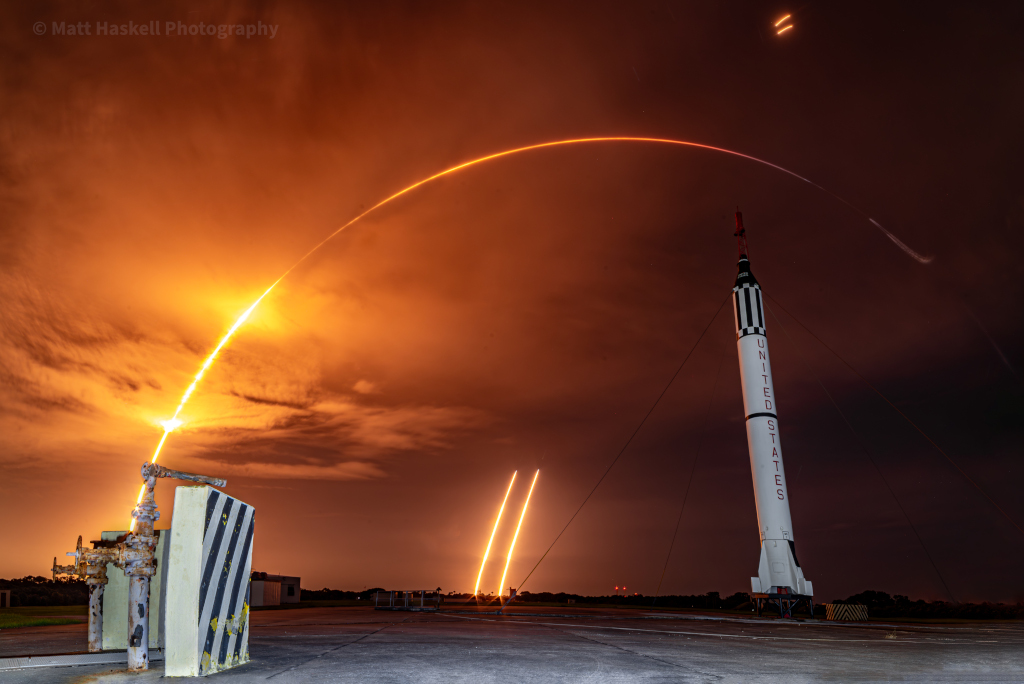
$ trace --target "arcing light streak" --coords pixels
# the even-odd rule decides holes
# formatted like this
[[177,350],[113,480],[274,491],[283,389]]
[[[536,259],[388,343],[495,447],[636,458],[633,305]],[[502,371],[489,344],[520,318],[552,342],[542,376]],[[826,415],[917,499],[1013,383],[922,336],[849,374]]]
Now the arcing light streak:
[[[195,390],[197,386],[220,352],[235,333],[248,318],[259,304],[276,286],[284,276],[281,277],[269,287],[235,322],[208,356],[183,395],[171,419],[162,422],[164,432],[151,458],[151,464],[156,462],[169,434],[182,424],[179,415]],[[143,484],[138,495],[136,505],[140,504],[147,485]],[[129,530],[134,532],[135,520],[133,517]]]
[[[588,143],[622,142],[664,144],[704,149],[742,158],[773,168],[807,183],[830,195],[866,218],[884,233],[907,254],[921,263],[929,263],[933,257],[923,257],[908,247],[862,211],[841,197],[821,186],[783,167],[753,156],[723,148],[692,142],[671,139],[625,136],[610,136],[561,140],[535,144],[494,153],[453,166],[410,185],[379,202],[338,228],[299,259],[240,316],[207,358],[183,396],[173,417],[167,424],[176,427],[175,421],[206,371],[212,364],[218,354],[261,301],[273,290],[276,285],[331,239],[372,212],[390,202],[428,183],[466,168],[485,162],[524,152],[546,148]],[[168,429],[167,425],[151,460],[155,462],[170,433],[174,428]],[[144,490],[140,490],[139,502]],[[130,528],[134,529],[134,520]]]
[[[561,140],[535,144],[503,151],[477,158],[446,169],[408,186],[379,202],[341,226],[310,250],[281,276],[278,282],[286,276],[331,239],[367,215],[386,204],[430,182],[464,169],[481,163],[524,152],[547,148],[587,143],[623,142],[663,144],[697,148],[726,154],[749,160],[775,169],[800,180],[830,195],[870,221],[888,235],[892,237],[888,232],[861,210],[833,192],[790,170],[762,159],[732,150],[698,143],[671,139],[625,136],[609,136]],[[922,263],[928,263],[932,257],[924,258],[899,241],[895,242],[906,253]]]
[[793,25],[788,25],[784,27],[777,31],[777,35],[781,35],[783,33],[793,28]]
[[530,499],[539,474],[539,468],[535,474],[527,497],[511,544],[508,553],[506,563],[499,587],[498,596],[501,597],[508,569],[512,558],[513,552],[523,520],[525,516]]
[[501,518],[503,513],[504,508],[513,485],[517,472],[516,470],[513,475],[502,503],[483,557],[474,590],[474,596],[478,595],[479,586],[484,568]]
[[774,26],[777,27],[791,17],[791,16],[792,15],[788,14],[782,17],[774,23]]
[[929,263],[933,260],[934,256],[923,256],[912,249],[900,240],[893,234],[873,219],[869,218],[869,221],[879,229],[895,244],[902,250],[920,263],[925,264]]

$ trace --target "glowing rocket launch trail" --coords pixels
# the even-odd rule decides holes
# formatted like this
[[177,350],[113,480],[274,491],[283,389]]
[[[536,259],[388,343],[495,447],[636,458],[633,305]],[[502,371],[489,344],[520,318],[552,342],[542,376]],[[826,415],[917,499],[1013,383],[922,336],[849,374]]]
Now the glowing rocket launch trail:
[[[217,357],[219,353],[239,328],[248,318],[259,304],[273,289],[281,281],[280,277],[239,317],[208,356],[183,395],[171,419],[162,422],[164,432],[151,458],[151,464],[156,462],[169,434],[183,423],[178,417],[204,375]],[[144,483],[138,495],[136,505],[141,502],[146,486]],[[135,519],[133,518],[130,527],[130,531],[134,531]]]
[[539,474],[539,468],[535,474],[527,497],[511,544],[508,553],[506,563],[499,587],[498,596],[501,597],[507,573],[512,557],[514,548],[524,519],[531,496]]
[[929,263],[933,257],[925,257],[911,249],[864,212],[846,200],[820,185],[786,168],[756,157],[724,148],[692,142],[671,139],[624,136],[610,136],[561,140],[535,144],[503,151],[480,157],[446,169],[410,185],[379,202],[337,229],[309,251],[282,275],[281,280],[331,239],[367,215],[386,204],[430,182],[464,169],[485,162],[524,152],[547,148],[588,143],[626,142],[637,143],[663,144],[696,148],[727,154],[749,160],[775,169],[800,180],[828,194],[852,209],[878,228],[903,251],[920,263]]
[[[671,139],[625,136],[608,136],[561,140],[535,144],[498,152],[471,160],[446,169],[414,183],[382,200],[338,228],[300,258],[259,297],[237,320],[206,359],[184,394],[172,418],[163,422],[164,432],[155,450],[151,462],[156,461],[170,433],[180,425],[179,415],[200,381],[219,353],[262,300],[288,275],[330,240],[375,210],[408,193],[430,182],[475,165],[520,153],[541,149],[588,143],[608,143],[621,142],[671,145],[708,150],[746,159],[775,169],[800,180],[830,195],[862,216],[879,229],[904,252],[922,264],[929,263],[933,257],[920,255],[902,242],[877,222],[851,203],[820,185],[786,168],[756,157],[724,148],[692,142]],[[138,502],[141,498],[143,489],[140,491]]]
[[474,596],[478,595],[479,586],[484,568],[501,518],[503,513],[504,508],[513,485],[517,472],[516,470],[513,475],[500,508],[481,563],[480,569],[474,590]]

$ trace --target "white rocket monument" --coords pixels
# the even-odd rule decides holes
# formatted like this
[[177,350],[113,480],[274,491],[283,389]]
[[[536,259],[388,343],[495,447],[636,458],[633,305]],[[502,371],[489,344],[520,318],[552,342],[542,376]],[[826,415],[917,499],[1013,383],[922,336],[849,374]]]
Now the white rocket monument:
[[792,602],[781,598],[790,594],[794,600],[813,597],[812,583],[806,579],[797,559],[779,431],[779,422],[766,335],[765,311],[759,286],[751,271],[741,212],[736,211],[736,223],[739,252],[738,273],[733,293],[737,342],[746,427],[761,547],[757,577],[751,577],[752,592],[778,603],[784,615]]

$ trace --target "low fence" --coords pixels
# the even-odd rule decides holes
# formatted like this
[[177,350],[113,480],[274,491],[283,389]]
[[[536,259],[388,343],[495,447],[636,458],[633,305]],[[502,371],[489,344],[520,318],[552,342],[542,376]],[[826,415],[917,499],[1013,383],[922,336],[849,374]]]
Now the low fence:
[[829,604],[824,604],[826,611],[826,620],[861,621],[868,619],[867,607],[862,604],[849,604],[831,603]]
[[439,591],[419,590],[397,590],[393,591],[376,591],[374,601],[375,608],[379,610],[407,610],[411,611],[438,610],[443,599],[442,595]]

